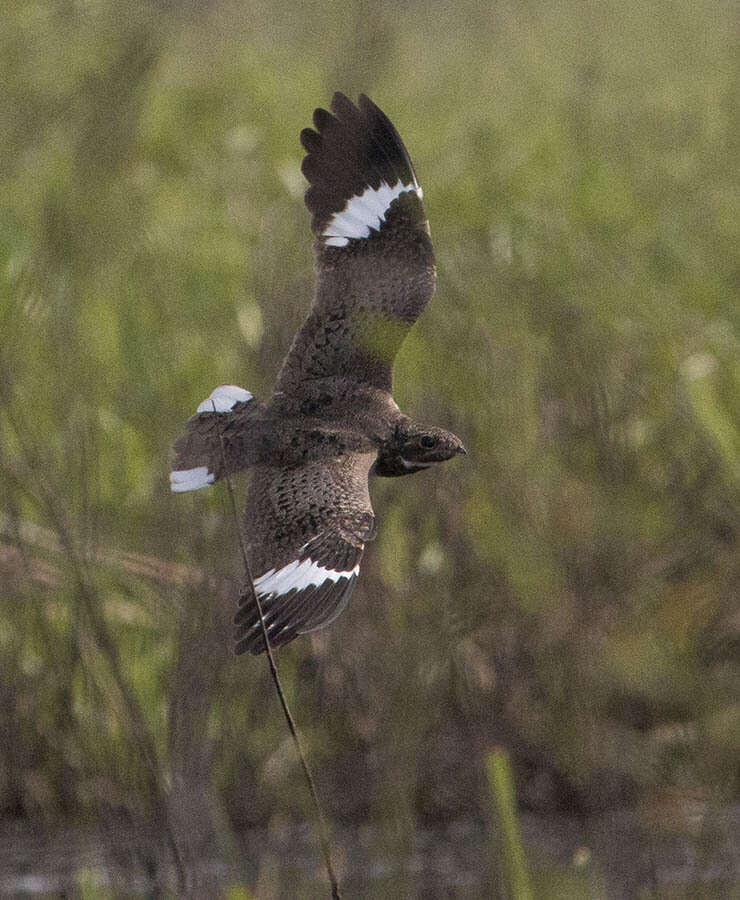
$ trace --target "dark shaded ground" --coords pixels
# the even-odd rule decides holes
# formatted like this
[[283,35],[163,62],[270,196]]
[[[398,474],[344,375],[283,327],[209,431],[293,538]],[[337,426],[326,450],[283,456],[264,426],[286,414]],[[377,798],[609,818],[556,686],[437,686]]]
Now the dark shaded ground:
[[[572,896],[624,900],[640,897],[707,897],[725,900],[738,896],[740,863],[740,808],[724,812],[702,827],[698,810],[691,834],[661,833],[638,823],[635,811],[624,810],[575,823],[564,818],[523,815],[522,825],[538,896],[552,898]],[[460,819],[444,827],[419,830],[405,854],[379,850],[382,834],[368,825],[337,830],[334,850],[345,896],[355,898],[481,898],[507,896],[499,886],[491,860],[491,839],[485,824]],[[156,886],[147,875],[138,845],[125,834],[118,834],[114,850],[98,833],[38,834],[25,827],[6,829],[0,834],[0,895],[12,900],[26,896],[54,898],[85,890],[85,896],[158,896]],[[247,863],[247,867],[215,858],[198,860],[196,880],[202,897],[217,896],[241,883],[250,883],[273,897],[326,897],[325,873],[317,866],[317,850],[309,827],[275,823],[268,829],[255,829],[239,836],[235,850]]]

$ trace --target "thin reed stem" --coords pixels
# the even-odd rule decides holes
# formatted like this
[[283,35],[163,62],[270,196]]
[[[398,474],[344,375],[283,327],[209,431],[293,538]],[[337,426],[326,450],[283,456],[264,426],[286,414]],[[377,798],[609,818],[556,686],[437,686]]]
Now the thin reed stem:
[[314,779],[301,743],[296,725],[282,687],[270,642],[261,604],[255,588],[246,550],[246,545],[238,514],[234,492],[227,466],[224,442],[216,408],[213,402],[214,412],[217,416],[216,425],[220,443],[222,461],[229,498],[246,574],[247,583],[258,610],[266,654],[272,679],[290,731],[315,809],[317,818],[320,844],[332,893],[332,900],[340,900],[338,881],[332,864],[328,832],[323,812],[316,789]]

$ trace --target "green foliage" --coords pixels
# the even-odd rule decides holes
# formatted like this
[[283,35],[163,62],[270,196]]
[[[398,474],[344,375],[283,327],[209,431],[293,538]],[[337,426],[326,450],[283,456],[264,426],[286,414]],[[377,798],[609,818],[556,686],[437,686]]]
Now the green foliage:
[[77,874],[77,886],[81,900],[114,900],[115,895],[109,888],[105,887],[105,872],[92,868],[81,868]]
[[227,885],[225,889],[225,895],[228,900],[252,900],[254,895],[247,890],[243,885]]
[[486,768],[490,791],[496,810],[501,835],[499,852],[512,900],[533,900],[534,895],[531,888],[526,857],[520,831],[517,814],[513,775],[508,756],[504,748],[497,748],[488,754],[486,761]]
[[[264,397],[310,301],[312,266],[297,133],[335,89],[368,92],[392,117],[410,148],[424,191],[438,260],[438,294],[401,350],[395,374],[399,405],[462,436],[470,455],[439,472],[372,486],[380,528],[350,608],[326,631],[296,642],[278,656],[333,821],[378,824],[383,847],[409,856],[418,823],[480,815],[487,805],[477,750],[505,740],[526,806],[582,814],[632,805],[652,838],[680,834],[690,847],[722,852],[721,811],[737,800],[740,408],[738,34],[732,6],[718,2],[406,3],[176,3],[29,0],[3,10],[0,32],[0,583],[0,704],[7,737],[0,738],[2,814],[44,824],[110,822],[144,842],[162,834],[166,790],[182,801],[168,816],[193,851],[231,856],[231,830],[307,817],[309,805],[263,662],[229,658],[229,627],[240,556],[223,489],[183,498],[168,493],[169,449],[184,420],[217,383],[238,383]],[[233,882],[258,883],[257,863]]]

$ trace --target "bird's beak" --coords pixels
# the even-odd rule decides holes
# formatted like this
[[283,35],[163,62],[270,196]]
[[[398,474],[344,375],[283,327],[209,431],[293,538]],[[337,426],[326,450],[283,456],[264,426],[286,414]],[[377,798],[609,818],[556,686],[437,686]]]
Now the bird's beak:
[[467,451],[463,445],[460,445],[457,449],[457,454],[467,455]]

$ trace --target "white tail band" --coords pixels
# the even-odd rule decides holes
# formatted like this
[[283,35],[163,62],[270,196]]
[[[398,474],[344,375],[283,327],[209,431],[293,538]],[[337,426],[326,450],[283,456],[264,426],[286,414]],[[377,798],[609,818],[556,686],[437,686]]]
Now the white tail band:
[[175,470],[170,472],[170,486],[172,492],[178,493],[201,489],[211,484],[215,481],[215,474],[210,472],[207,466],[202,466],[185,470]]
[[197,409],[197,413],[213,412],[215,407],[215,412],[229,412],[238,402],[246,402],[253,399],[253,395],[248,391],[235,385],[221,385],[214,390],[207,399],[200,403]]

